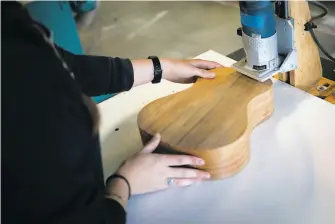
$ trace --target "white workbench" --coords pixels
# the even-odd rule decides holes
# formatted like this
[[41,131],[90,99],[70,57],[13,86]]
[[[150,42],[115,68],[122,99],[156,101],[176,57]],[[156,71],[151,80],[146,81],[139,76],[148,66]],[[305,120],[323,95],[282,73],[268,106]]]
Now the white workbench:
[[[203,183],[185,188],[175,189],[139,196],[132,197],[128,205],[128,224],[164,224],[168,223],[179,224],[197,223],[201,224],[236,223],[265,223],[269,224],[282,223],[313,223],[318,224],[335,223],[335,106],[300,90],[274,79],[274,90],[275,110],[272,117],[257,127],[251,136],[251,159],[245,168],[239,173],[231,178]],[[158,98],[189,87],[190,85],[176,84],[165,81],[157,85],[149,84],[135,88],[129,92],[120,94],[100,104],[102,119],[101,135],[104,170],[106,176],[113,172],[122,160],[141,148],[141,143],[136,121],[138,113],[143,106]],[[234,61],[213,51],[208,51],[196,58],[216,61],[226,66],[230,66]]]

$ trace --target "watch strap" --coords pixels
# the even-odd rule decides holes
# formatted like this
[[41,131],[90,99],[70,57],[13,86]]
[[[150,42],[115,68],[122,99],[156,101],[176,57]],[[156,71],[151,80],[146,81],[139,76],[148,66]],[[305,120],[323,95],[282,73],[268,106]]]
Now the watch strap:
[[154,77],[152,81],[152,83],[159,83],[161,81],[162,77],[162,71],[163,73],[161,66],[160,61],[157,56],[149,56],[148,59],[151,59],[153,63],[154,71]]
[[106,182],[106,186],[108,182],[113,179],[118,178],[123,179],[127,185],[128,187],[128,199],[130,198],[131,194],[131,189],[129,181],[123,176],[118,174],[115,174],[111,175],[111,176],[107,178]]

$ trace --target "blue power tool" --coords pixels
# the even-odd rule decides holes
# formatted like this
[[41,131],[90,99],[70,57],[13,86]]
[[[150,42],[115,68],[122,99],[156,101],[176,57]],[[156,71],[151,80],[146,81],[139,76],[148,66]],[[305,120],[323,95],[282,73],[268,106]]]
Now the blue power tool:
[[241,23],[242,27],[238,29],[237,33],[242,37],[246,57],[233,65],[236,70],[241,73],[259,81],[264,81],[270,78],[274,75],[280,72],[287,72],[293,70],[297,67],[297,52],[294,46],[294,26],[293,19],[288,17],[288,5],[287,1],[278,1],[274,3],[273,1],[242,1],[239,3],[240,9]]

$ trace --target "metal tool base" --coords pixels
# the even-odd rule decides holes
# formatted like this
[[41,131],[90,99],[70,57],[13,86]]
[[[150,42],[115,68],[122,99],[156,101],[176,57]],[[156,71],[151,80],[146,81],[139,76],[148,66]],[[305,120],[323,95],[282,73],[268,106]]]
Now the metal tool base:
[[251,69],[247,67],[247,63],[245,58],[243,58],[243,59],[233,64],[232,67],[239,72],[249,77],[259,81],[262,82],[263,82],[269,79],[278,73],[278,70],[274,70],[270,71],[266,70],[267,71],[261,71],[251,70]]
[[263,82],[269,79],[278,73],[283,72],[287,72],[296,69],[297,59],[297,53],[296,49],[292,49],[284,59],[284,57],[280,57],[278,58],[280,67],[269,70],[265,70],[259,71],[251,69],[248,67],[247,62],[245,57],[241,60],[233,64],[232,67],[238,71],[239,72],[243,74],[259,81]]

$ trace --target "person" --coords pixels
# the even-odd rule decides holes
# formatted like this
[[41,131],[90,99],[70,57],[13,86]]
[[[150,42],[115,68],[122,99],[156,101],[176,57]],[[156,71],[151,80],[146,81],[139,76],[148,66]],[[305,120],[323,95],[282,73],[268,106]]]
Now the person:
[[128,91],[136,86],[154,81],[159,83],[160,77],[177,83],[190,82],[195,77],[214,78],[214,73],[207,70],[222,66],[214,62],[198,60],[184,60],[158,59],[162,70],[161,75],[154,65],[154,59],[143,59],[135,60],[101,56],[75,55],[55,45],[52,41],[52,35],[50,31],[32,19],[26,9],[19,2],[5,2],[1,1],[2,35],[2,182],[2,223],[126,223],[126,203],[131,195],[148,193],[172,187],[186,186],[209,178],[209,174],[204,171],[187,168],[174,168],[170,166],[189,165],[201,165],[205,163],[201,158],[185,155],[164,155],[152,153],[160,141],[160,135],[156,134],[142,150],[126,160],[113,175],[109,177],[105,183],[103,174],[98,130],[99,120],[99,112],[91,97],[104,94]]

